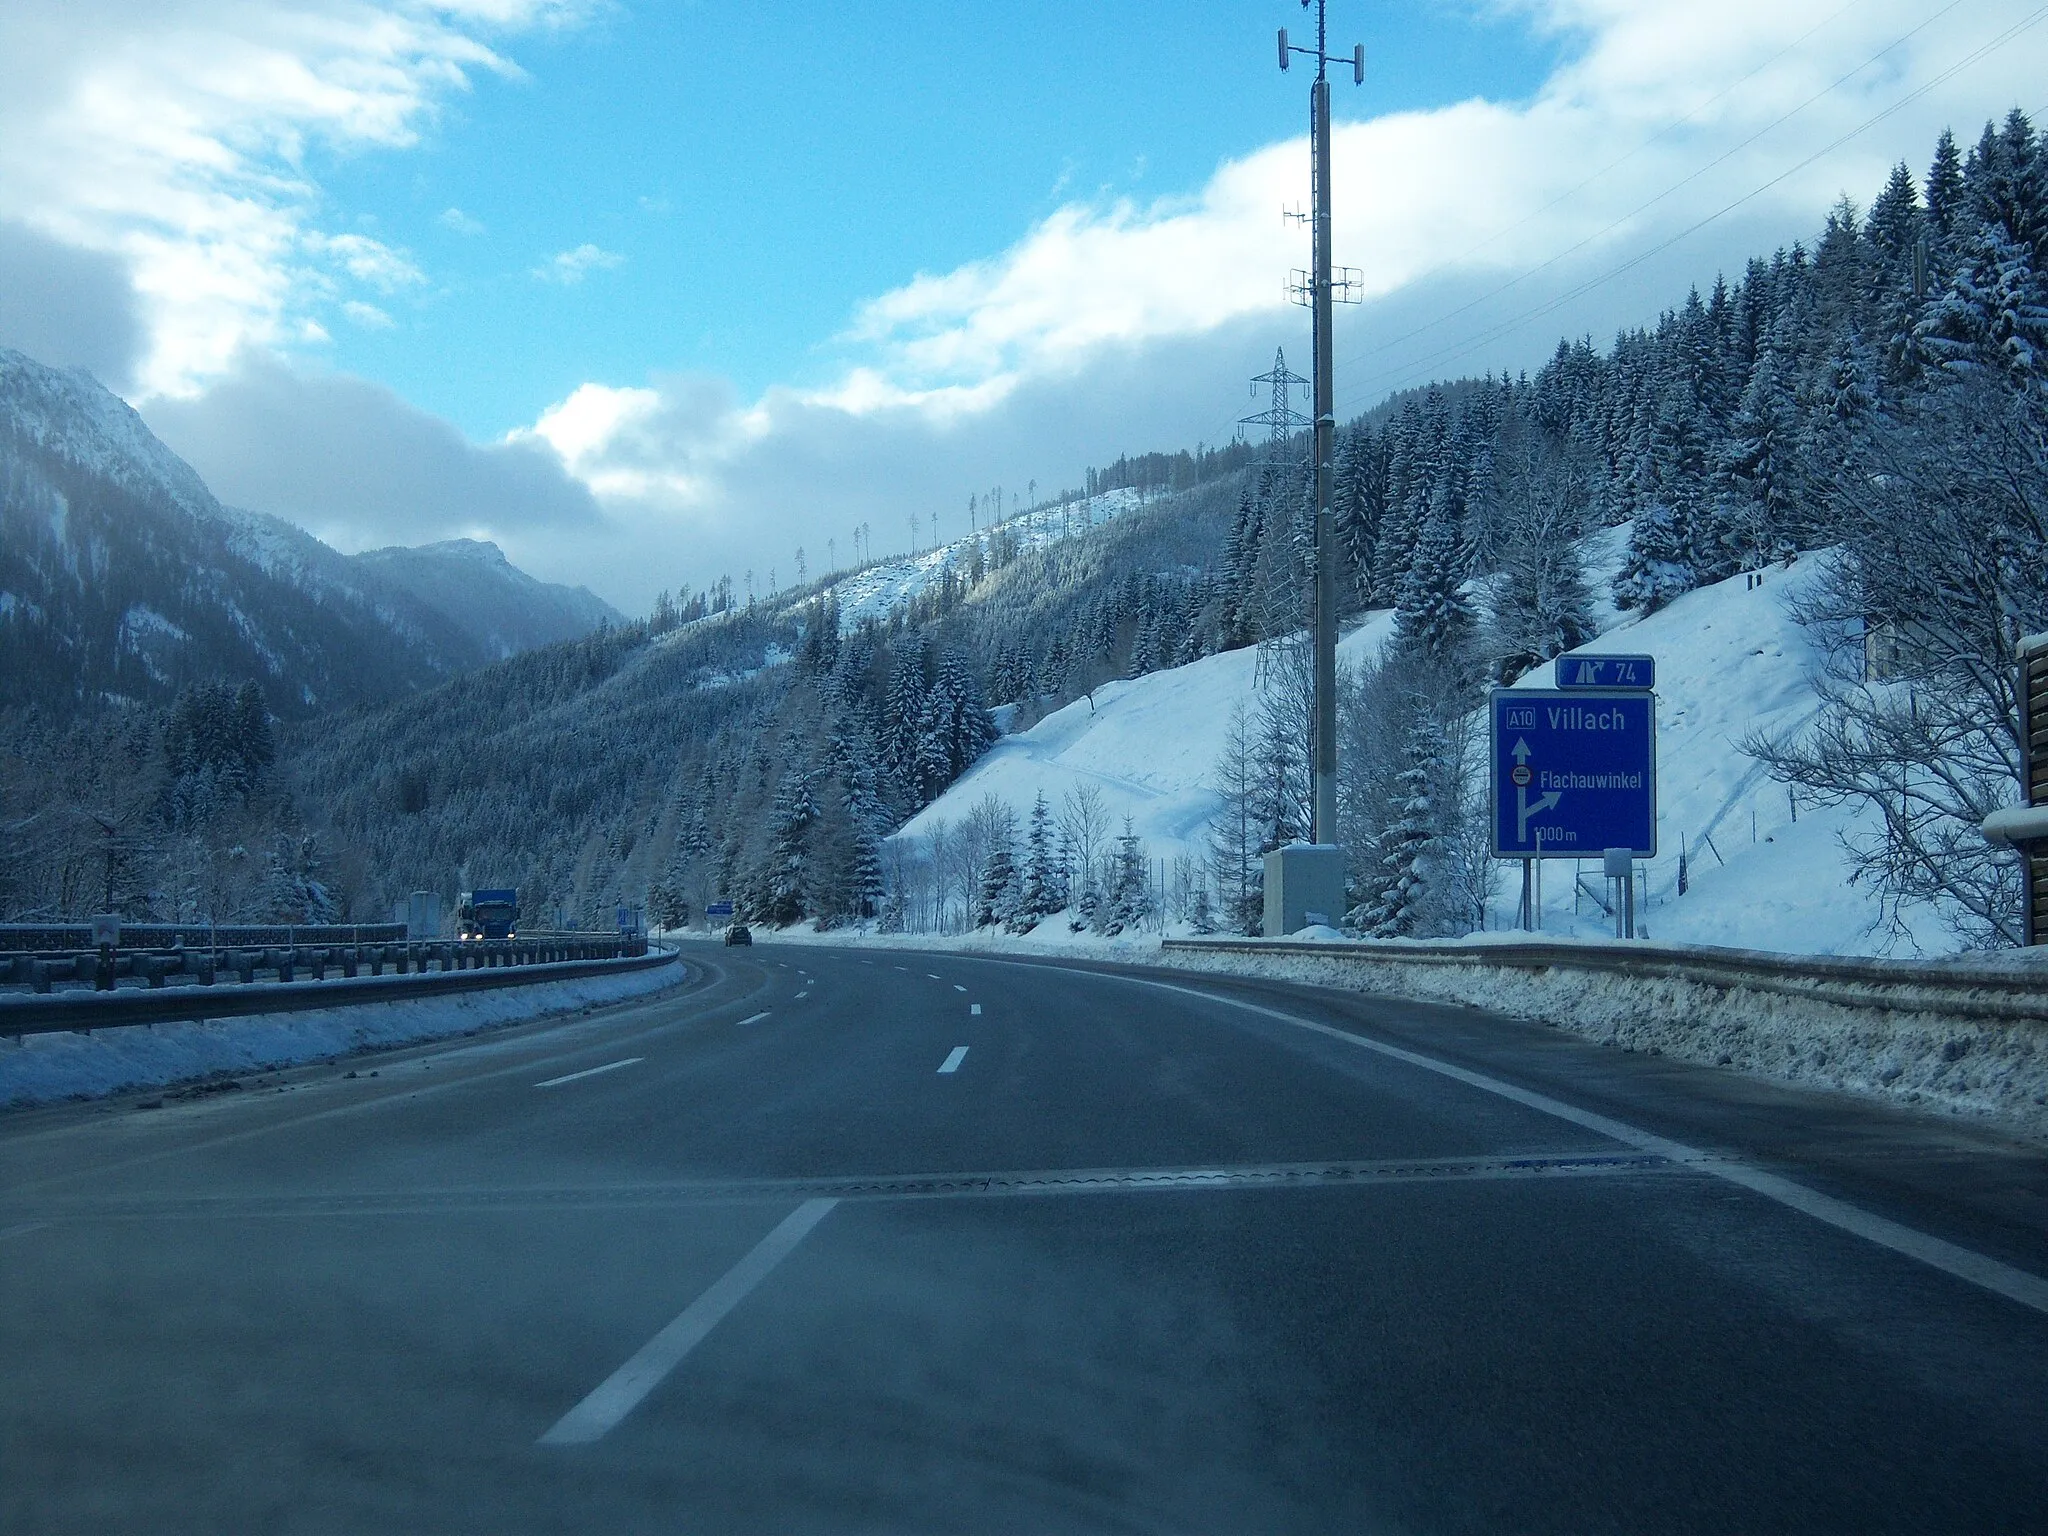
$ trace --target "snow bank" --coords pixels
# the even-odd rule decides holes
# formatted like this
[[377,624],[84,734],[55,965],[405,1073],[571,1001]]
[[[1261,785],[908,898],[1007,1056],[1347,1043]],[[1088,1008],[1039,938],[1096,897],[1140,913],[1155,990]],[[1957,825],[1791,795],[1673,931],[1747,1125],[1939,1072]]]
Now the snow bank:
[[[1403,958],[1393,946],[1359,943],[1357,956],[1163,949],[1157,963],[1194,970],[1251,976],[1483,1008],[1572,1030],[1604,1045],[1721,1066],[1787,1083],[1866,1095],[1948,1114],[1991,1120],[2033,1136],[2048,1137],[2048,997],[2038,1019],[1978,1019],[1924,1006],[1924,999],[1889,1000],[1882,986],[1833,988],[1827,998],[1672,976],[1643,976],[1572,965],[1567,945],[1546,965]],[[1927,974],[1965,979],[1972,968],[1944,966]]]
[[216,1074],[265,1070],[455,1036],[650,994],[677,984],[684,974],[680,966],[657,966],[612,975],[471,990],[394,1001],[198,1022],[110,1027],[87,1034],[57,1032],[0,1041],[0,1107],[98,1097],[130,1088],[169,1084]]

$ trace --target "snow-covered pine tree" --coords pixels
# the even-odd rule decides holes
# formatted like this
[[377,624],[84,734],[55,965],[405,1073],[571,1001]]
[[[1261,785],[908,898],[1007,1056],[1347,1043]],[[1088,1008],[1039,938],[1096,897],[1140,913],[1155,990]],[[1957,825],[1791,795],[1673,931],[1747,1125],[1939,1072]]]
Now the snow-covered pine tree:
[[1476,627],[1472,605],[1462,589],[1467,564],[1458,519],[1447,497],[1436,504],[1417,541],[1408,573],[1402,583],[1396,605],[1394,629],[1396,647],[1460,674],[1469,667]]
[[850,915],[862,919],[875,917],[879,912],[885,888],[884,875],[878,840],[871,831],[857,825],[854,830],[853,859],[850,885],[854,904]]
[[1413,560],[1416,543],[1427,520],[1442,474],[1441,397],[1432,389],[1432,410],[1427,416],[1413,395],[1403,403],[1388,437],[1388,499],[1371,564],[1373,576],[1372,601],[1392,604],[1397,598]]
[[940,730],[948,769],[939,789],[961,776],[1000,736],[986,705],[978,682],[957,652],[948,652],[940,664],[939,676],[933,691],[940,703]]
[[1559,507],[1540,507],[1514,523],[1500,555],[1498,580],[1494,583],[1488,629],[1488,648],[1495,658],[1495,678],[1507,685],[1546,661],[1588,642],[1597,635],[1580,551],[1569,516]]
[[1738,570],[1756,570],[1797,548],[1805,509],[1812,493],[1805,476],[1805,448],[1797,402],[1782,366],[1779,346],[1767,342],[1744,392],[1722,452],[1718,477],[1718,515],[1715,523],[1729,543],[1724,558]]
[[760,891],[759,920],[778,928],[799,922],[806,916],[812,883],[810,834],[818,816],[813,790],[813,777],[809,772],[793,770],[786,774],[777,796]]
[[1055,902],[1058,884],[1049,804],[1041,790],[1035,797],[1029,820],[1020,899],[1011,926],[1014,932],[1028,932],[1038,921],[1060,909]]
[[1110,888],[1100,916],[1100,932],[1112,936],[1139,926],[1153,911],[1147,861],[1142,842],[1134,831],[1132,819],[1127,815],[1124,819],[1122,833],[1118,836]]
[[989,818],[988,839],[974,913],[974,926],[979,928],[1008,923],[1017,914],[1019,897],[1019,877],[1014,850],[1014,815],[1005,804],[1000,814]]
[[1402,798],[1399,818],[1382,838],[1384,879],[1381,896],[1366,917],[1374,938],[1411,937],[1424,922],[1429,895],[1430,864],[1440,845],[1441,831],[1435,788],[1445,780],[1446,765],[1440,760],[1442,735],[1428,711],[1419,708],[1405,747],[1408,765],[1399,776]]
[[1209,855],[1226,925],[1236,932],[1255,934],[1260,928],[1263,909],[1263,870],[1259,855],[1259,821],[1256,799],[1259,777],[1254,728],[1241,701],[1235,702],[1225,723],[1223,744],[1209,781],[1222,803],[1209,829]]

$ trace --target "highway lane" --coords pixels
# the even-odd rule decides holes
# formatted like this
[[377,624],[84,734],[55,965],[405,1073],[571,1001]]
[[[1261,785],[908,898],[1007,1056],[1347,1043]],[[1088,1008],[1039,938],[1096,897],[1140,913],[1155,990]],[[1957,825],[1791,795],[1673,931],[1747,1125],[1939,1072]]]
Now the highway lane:
[[[2048,1315],[1728,1181],[1726,1168],[1759,1168],[2022,1273],[2048,1276],[2048,1157],[1965,1129],[1612,1051],[1478,1013],[1289,988],[930,954],[765,944],[750,953],[696,949],[690,989],[578,1019],[297,1072],[155,1111],[77,1106],[0,1118],[0,1530],[1271,1531],[2037,1529],[2048,1489]],[[1442,1069],[1713,1153],[1715,1164],[1678,1162]]]

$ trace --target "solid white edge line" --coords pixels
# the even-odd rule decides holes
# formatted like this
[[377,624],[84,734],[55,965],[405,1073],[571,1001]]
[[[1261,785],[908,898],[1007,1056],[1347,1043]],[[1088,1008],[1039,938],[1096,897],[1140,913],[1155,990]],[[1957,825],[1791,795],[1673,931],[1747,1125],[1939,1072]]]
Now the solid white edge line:
[[938,1074],[951,1074],[957,1072],[968,1053],[968,1046],[960,1045],[953,1048],[937,1070]]
[[2048,1280],[1969,1249],[1903,1225],[1766,1171],[1723,1159],[1613,1119],[1428,1056],[1228,996],[1138,977],[1113,978],[1240,1009],[1320,1034],[1458,1081],[1675,1162],[1687,1164],[1801,1213],[2040,1312],[2048,1313]]
[[729,1270],[538,1439],[537,1444],[557,1446],[593,1443],[617,1425],[769,1274],[838,1203],[837,1199],[824,1197],[805,1200]]
[[534,1084],[536,1088],[551,1088],[581,1079],[613,1071],[640,1062],[646,1058],[636,1056],[619,1060],[600,1066],[568,1074]]
[[771,1011],[763,1011],[736,1022],[738,1026],[752,1025],[771,1016]]

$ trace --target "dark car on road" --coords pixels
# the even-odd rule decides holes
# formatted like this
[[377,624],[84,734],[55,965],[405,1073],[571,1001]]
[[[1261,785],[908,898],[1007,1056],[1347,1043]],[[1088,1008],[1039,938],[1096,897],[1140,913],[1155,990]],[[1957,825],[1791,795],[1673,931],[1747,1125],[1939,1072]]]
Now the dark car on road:
[[725,933],[724,942],[727,946],[742,945],[751,945],[752,940],[749,928],[743,923],[736,923],[729,926]]

